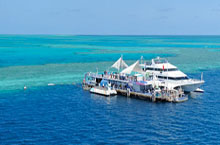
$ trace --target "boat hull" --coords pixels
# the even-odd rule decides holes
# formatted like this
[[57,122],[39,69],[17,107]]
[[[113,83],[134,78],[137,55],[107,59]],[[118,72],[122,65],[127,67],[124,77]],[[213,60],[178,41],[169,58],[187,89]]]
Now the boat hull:
[[201,83],[197,83],[191,84],[181,85],[181,88],[186,92],[192,92],[199,88],[203,83],[202,81]]
[[198,88],[193,92],[200,93],[204,93],[204,90],[199,88]]
[[90,89],[90,92],[93,93],[102,95],[107,96],[113,95],[117,95],[117,94],[116,90],[112,90],[100,87],[94,87]]
[[186,96],[184,97],[179,97],[175,99],[174,100],[173,102],[175,103],[179,103],[184,102],[188,100],[188,97]]
[[110,96],[110,92],[109,91],[105,89],[95,88],[91,88],[90,91],[92,93],[98,94],[106,96]]

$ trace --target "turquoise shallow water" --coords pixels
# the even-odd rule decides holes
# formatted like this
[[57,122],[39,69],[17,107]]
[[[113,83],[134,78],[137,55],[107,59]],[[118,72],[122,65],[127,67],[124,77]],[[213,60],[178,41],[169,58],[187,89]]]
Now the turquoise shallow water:
[[83,74],[88,71],[96,71],[97,66],[101,72],[106,69],[123,54],[125,60],[129,63],[131,63],[143,56],[145,59],[149,60],[157,56],[166,57],[172,63],[178,66],[182,70],[187,73],[194,73],[203,71],[209,69],[218,69],[220,66],[220,36],[74,36],[52,35],[0,35],[0,80],[0,90],[14,90],[23,88],[24,85],[31,87],[48,85],[48,83],[65,84],[77,83],[81,82]]
[[[32,35],[0,35],[0,136],[0,144],[220,144],[220,102],[219,98],[220,94],[220,72],[220,36],[90,36]],[[90,71],[96,71],[97,66],[101,72],[108,68],[113,62],[119,58],[122,53],[125,60],[130,64],[142,56],[146,59],[150,59],[157,56],[166,57],[172,63],[176,65],[183,71],[193,78],[199,78],[201,72],[204,72],[204,78],[206,82],[203,86],[205,93],[196,97],[189,98],[187,102],[178,104],[172,103],[155,103],[119,96],[108,98],[98,95],[94,95],[82,90],[80,83],[85,72]],[[47,86],[48,82],[58,84],[55,86]],[[24,91],[23,88],[25,84],[29,88]]]

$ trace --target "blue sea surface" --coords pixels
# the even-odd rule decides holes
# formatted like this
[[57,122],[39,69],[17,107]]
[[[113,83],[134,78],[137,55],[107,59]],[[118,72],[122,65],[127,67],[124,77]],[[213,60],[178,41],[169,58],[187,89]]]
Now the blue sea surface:
[[[0,79],[0,144],[220,144],[220,88],[220,51],[220,36],[92,36],[26,35],[0,35],[0,52],[1,56]],[[92,94],[82,89],[80,85],[84,73],[88,71],[96,71],[97,66],[101,72],[109,67],[122,54],[127,63],[132,63],[141,56],[148,60],[157,56],[165,57],[174,64],[193,78],[200,78],[200,73],[203,72],[205,83],[201,88],[205,90],[205,94],[193,94],[185,103],[169,103],[161,102],[155,103],[147,101],[120,96],[108,97]],[[55,83],[55,86],[48,86],[47,83]],[[24,85],[27,85],[27,90],[23,90]]]
[[65,85],[41,87],[24,91],[19,91],[15,93],[8,93],[1,96],[0,101],[1,116],[0,125],[0,138],[1,144],[90,144],[180,144],[220,144],[220,110],[219,89],[212,89],[220,85],[219,76],[219,71],[215,71],[207,72],[204,77],[208,78],[204,88],[206,91],[204,94],[194,98],[190,98],[187,102],[177,104],[173,103],[154,103],[147,101],[129,98],[123,96],[107,97],[91,94],[87,91],[84,91],[81,87],[73,85]]

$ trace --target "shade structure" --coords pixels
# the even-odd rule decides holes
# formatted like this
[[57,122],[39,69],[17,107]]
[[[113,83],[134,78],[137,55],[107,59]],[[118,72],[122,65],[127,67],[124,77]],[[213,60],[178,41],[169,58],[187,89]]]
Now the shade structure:
[[123,68],[127,68],[128,66],[124,61],[121,56],[111,67],[113,68],[117,68],[115,69],[119,70]]
[[121,71],[121,73],[127,74],[131,74],[133,72],[143,73],[143,71],[140,66],[139,64],[139,60],[137,61],[133,64]]

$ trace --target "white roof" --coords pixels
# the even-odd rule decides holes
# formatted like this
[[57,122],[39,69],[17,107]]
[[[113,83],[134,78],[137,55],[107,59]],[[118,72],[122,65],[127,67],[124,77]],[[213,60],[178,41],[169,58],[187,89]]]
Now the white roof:
[[175,78],[182,77],[186,77],[187,75],[182,72],[178,70],[179,71],[167,71],[169,72],[165,71],[162,71],[162,73],[158,73],[158,75],[162,76],[175,77]]
[[163,69],[163,65],[165,70],[166,69],[168,68],[169,69],[176,69],[177,67],[169,63],[161,63],[159,64],[152,64],[150,65],[140,64],[141,67],[146,67],[144,66],[151,68],[156,68]]
[[111,67],[114,68],[118,69],[119,71],[120,69],[121,68],[127,68],[128,66],[124,61],[121,56]]
[[121,71],[123,72],[120,73],[131,74],[131,72],[139,72],[139,73],[143,72],[143,71],[140,66],[139,64],[139,60],[137,61],[136,62],[125,69]]
[[164,69],[168,69],[166,68],[171,69],[177,68],[177,67],[169,63],[161,63],[159,64],[154,64],[149,67],[158,68],[163,68],[164,66]]

